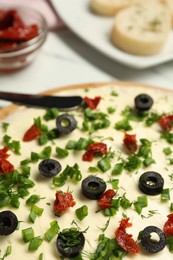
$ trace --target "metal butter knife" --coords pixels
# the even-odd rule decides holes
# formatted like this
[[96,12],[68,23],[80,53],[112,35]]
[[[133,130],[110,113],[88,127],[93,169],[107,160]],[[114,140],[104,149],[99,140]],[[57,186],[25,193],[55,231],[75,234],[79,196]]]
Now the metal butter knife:
[[47,108],[51,108],[55,107],[61,110],[71,110],[76,109],[80,106],[81,106],[83,102],[83,98],[79,96],[59,96],[43,95],[37,94],[39,95],[33,94],[14,93],[6,92],[1,92],[0,90],[0,99],[7,101],[9,101],[20,104],[32,106],[37,107]]

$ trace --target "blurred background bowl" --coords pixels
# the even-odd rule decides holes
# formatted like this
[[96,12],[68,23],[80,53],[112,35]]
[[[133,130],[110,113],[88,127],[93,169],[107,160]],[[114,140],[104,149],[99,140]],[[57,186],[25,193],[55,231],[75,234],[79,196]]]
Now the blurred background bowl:
[[30,40],[19,43],[12,45],[9,47],[1,48],[0,46],[0,71],[8,72],[13,71],[24,68],[25,67],[31,63],[36,57],[40,49],[44,43],[46,39],[48,31],[48,28],[47,23],[45,19],[42,14],[35,10],[26,6],[15,6],[1,5],[0,10],[5,11],[12,10],[16,10],[26,26],[33,25],[31,24],[36,24],[38,27],[38,35],[33,38]]

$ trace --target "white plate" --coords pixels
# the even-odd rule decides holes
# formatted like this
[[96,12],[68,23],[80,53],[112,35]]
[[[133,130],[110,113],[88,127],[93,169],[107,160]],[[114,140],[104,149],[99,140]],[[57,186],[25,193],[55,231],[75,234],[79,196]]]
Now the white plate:
[[121,51],[112,45],[109,37],[113,21],[113,18],[102,17],[92,14],[89,9],[89,4],[90,0],[52,0],[52,3],[62,19],[71,30],[85,41],[109,57],[121,63],[133,68],[142,69],[157,65],[173,59],[173,32],[171,32],[168,39],[166,44],[163,49],[159,54],[150,56],[139,56],[131,55]]

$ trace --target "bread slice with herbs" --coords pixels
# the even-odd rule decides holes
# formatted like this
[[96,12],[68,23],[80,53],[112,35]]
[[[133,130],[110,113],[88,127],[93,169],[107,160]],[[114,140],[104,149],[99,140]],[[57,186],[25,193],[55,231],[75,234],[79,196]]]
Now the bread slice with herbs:
[[[90,8],[94,13],[105,16],[113,16],[117,14],[117,12],[135,3],[141,2],[142,4],[144,1],[142,0],[90,0]],[[165,0],[145,0],[145,3],[146,2],[150,3],[153,1],[158,2],[167,1]]]
[[95,13],[100,15],[107,16],[112,16],[116,14],[117,12],[123,8],[124,8],[133,3],[134,0],[91,0],[90,5],[91,10]]
[[114,19],[113,26],[111,32],[111,40],[114,45],[123,51],[131,54],[138,55],[150,55],[154,54],[159,53],[164,45],[171,30],[171,15],[169,10],[166,5],[154,0],[150,0],[150,2],[140,2],[124,9],[118,12]]
[[172,29],[173,27],[173,0],[162,0],[164,3],[165,1],[165,3],[168,7],[171,13],[172,19]]

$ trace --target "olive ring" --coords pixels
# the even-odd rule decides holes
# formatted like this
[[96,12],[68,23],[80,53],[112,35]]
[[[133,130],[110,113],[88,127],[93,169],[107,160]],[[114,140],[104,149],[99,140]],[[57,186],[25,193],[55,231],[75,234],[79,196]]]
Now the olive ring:
[[106,188],[106,184],[101,178],[94,176],[89,176],[83,180],[82,183],[82,191],[83,195],[89,199],[94,199],[92,200],[99,199],[100,195],[104,192]]
[[56,122],[56,126],[60,134],[67,134],[71,132],[77,127],[77,122],[73,115],[67,114],[61,114],[61,115],[57,117]]
[[18,220],[15,214],[12,212],[8,210],[0,212],[0,235],[5,235],[5,236],[10,234],[14,232],[16,229],[18,224]]
[[139,189],[146,194],[151,195],[156,195],[160,194],[163,188],[164,182],[164,180],[160,174],[156,172],[152,171],[149,171],[142,174],[139,179]]
[[134,101],[135,103],[135,108],[139,111],[145,111],[149,110],[152,106],[153,104],[153,100],[149,95],[145,94],[138,94],[140,95],[136,96]]
[[39,163],[38,168],[38,169],[41,175],[43,175],[45,177],[52,177],[56,175],[60,172],[62,168],[60,163],[57,160],[51,159],[50,158],[48,159],[43,160]]
[[56,243],[57,249],[60,254],[64,256],[69,258],[74,257],[75,257],[80,253],[84,246],[85,240],[85,238],[82,232],[79,232],[78,239],[78,244],[77,244],[73,246],[67,246],[66,243],[68,241],[64,240],[63,232],[60,232],[57,238]]
[[[163,231],[157,227],[155,226],[147,226],[141,233],[141,243],[145,250],[151,253],[156,253],[160,251],[165,247],[166,243],[166,237]],[[159,240],[158,241],[154,240],[152,240],[151,235],[152,233],[156,233],[159,238]]]

